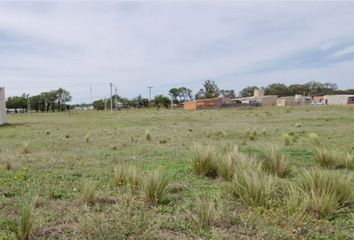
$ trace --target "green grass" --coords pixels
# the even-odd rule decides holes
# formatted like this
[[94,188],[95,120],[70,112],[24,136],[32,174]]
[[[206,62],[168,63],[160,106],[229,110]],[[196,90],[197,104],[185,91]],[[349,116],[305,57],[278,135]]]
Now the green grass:
[[[264,108],[205,110],[197,111],[142,109],[113,112],[86,112],[37,114],[8,116],[9,124],[0,127],[0,239],[17,239],[21,225],[21,217],[27,222],[25,213],[20,206],[25,196],[39,195],[30,215],[35,216],[30,233],[30,239],[257,239],[335,239],[352,233],[354,210],[348,192],[354,193],[353,167],[354,139],[352,135],[354,107],[309,106],[286,108]],[[321,148],[337,151],[343,157],[340,165],[347,167],[326,167],[321,170],[335,175],[336,183],[342,190],[330,195],[310,190],[298,191],[305,188],[299,175],[321,165],[316,160],[314,151],[319,144]],[[292,171],[286,178],[278,178],[278,170],[268,170],[263,164],[264,148],[271,145],[282,146],[281,153],[285,156]],[[156,169],[163,169],[163,177],[152,177]],[[319,143],[310,139],[309,133],[316,133],[319,137]],[[292,211],[296,199],[307,200]],[[284,146],[283,134],[289,135],[290,141],[288,146]],[[288,193],[287,186],[294,186],[293,196]],[[331,181],[320,180],[327,183],[320,188],[331,186]],[[193,144],[198,144],[198,150],[193,151]],[[229,149],[237,144],[238,150]],[[272,162],[271,166],[278,166],[276,161]],[[202,202],[198,196],[206,196]],[[148,128],[150,138],[145,134]],[[197,161],[203,164],[196,166]]]

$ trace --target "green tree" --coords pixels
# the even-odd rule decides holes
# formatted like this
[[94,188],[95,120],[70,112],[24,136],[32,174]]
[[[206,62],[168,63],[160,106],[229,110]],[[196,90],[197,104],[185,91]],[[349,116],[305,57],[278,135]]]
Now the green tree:
[[265,88],[265,95],[271,95],[284,96],[288,96],[288,87],[284,84],[278,83],[274,83],[269,85]]
[[167,97],[163,95],[157,95],[156,97],[155,95],[154,102],[155,106],[160,107],[166,107],[166,108],[170,105],[170,101],[172,101]]
[[249,86],[245,88],[240,91],[239,94],[240,97],[250,97],[254,96],[254,92],[255,90],[259,90],[260,88],[256,86]]

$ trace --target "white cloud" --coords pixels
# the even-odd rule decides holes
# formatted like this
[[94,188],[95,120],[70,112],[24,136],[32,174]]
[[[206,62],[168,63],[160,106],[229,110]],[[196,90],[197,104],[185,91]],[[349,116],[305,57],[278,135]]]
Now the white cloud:
[[354,54],[354,46],[349,46],[351,47],[347,47],[341,50],[337,51],[330,55],[332,57],[342,57]]

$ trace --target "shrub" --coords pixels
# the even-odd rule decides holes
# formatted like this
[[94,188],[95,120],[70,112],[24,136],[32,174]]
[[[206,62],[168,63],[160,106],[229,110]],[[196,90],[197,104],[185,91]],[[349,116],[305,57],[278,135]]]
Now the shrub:
[[91,135],[92,134],[87,134],[85,137],[86,142],[89,143]]
[[94,204],[96,199],[96,186],[94,182],[90,181],[86,181],[84,184],[80,194],[80,200],[87,204]]
[[353,201],[353,196],[351,183],[352,179],[349,175],[344,175],[341,173],[327,170],[315,169],[310,171],[306,170],[298,175],[295,182],[290,185],[289,190],[289,205],[293,210],[299,207],[305,212],[311,213],[317,217],[325,217],[332,213],[337,209],[347,203]]
[[167,139],[160,139],[159,142],[161,144],[166,144],[167,143]]
[[265,156],[264,160],[262,164],[263,169],[270,173],[274,174],[280,177],[285,177],[289,175],[291,170],[287,160],[283,154],[281,153],[280,149],[276,148],[272,146],[265,151]]
[[308,138],[309,136],[310,141],[314,144],[318,146],[319,144],[320,146],[320,138],[318,134],[311,132],[313,133],[309,133]]
[[239,197],[243,203],[249,206],[269,206],[272,202],[274,197],[274,193],[276,185],[276,178],[262,171],[258,163],[253,166],[249,165],[249,167],[245,168],[237,169],[237,170],[233,179],[231,188],[234,196]]
[[146,130],[145,135],[145,137],[146,141],[151,142],[152,139],[151,134],[149,130]]
[[329,168],[336,168],[338,165],[340,161],[341,156],[336,152],[332,150],[330,150],[323,148],[317,148],[314,153],[315,161],[318,164],[322,167]]
[[220,213],[218,210],[214,201],[209,199],[205,197],[200,197],[196,202],[196,206],[194,215],[192,215],[192,218],[195,224],[200,228],[207,228],[213,226],[217,221],[220,215]]
[[348,153],[347,153],[344,159],[344,165],[346,169],[353,169],[354,165],[354,160],[353,155],[352,155]]
[[145,199],[150,203],[154,205],[160,204],[163,203],[167,196],[169,189],[170,180],[169,179],[164,173],[159,170],[155,170],[145,178],[142,184],[142,189]]
[[12,169],[12,165],[10,161],[6,161],[5,164],[5,169],[9,171],[10,170]]
[[217,176],[217,158],[217,154],[216,154],[214,149],[210,146],[203,146],[199,144],[195,144],[192,148],[192,164],[193,170],[196,175],[211,177],[213,178]]
[[116,186],[128,185],[133,187],[137,187],[139,184],[140,180],[137,169],[133,166],[117,166],[114,168],[113,175],[113,184]]
[[34,202],[31,202],[31,203],[23,205],[21,209],[21,213],[19,225],[18,230],[18,235],[19,239],[24,240],[25,240],[29,239],[33,230],[33,225],[35,220],[34,213]]

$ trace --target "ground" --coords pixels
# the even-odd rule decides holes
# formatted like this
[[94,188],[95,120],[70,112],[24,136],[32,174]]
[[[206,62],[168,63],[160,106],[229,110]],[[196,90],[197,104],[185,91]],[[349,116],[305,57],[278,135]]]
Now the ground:
[[[192,170],[190,148],[195,143],[212,146],[220,153],[225,152],[233,144],[238,144],[243,152],[261,157],[263,149],[273,145],[280,146],[296,173],[315,166],[313,152],[317,145],[347,153],[354,154],[354,107],[309,106],[301,107],[233,109],[188,111],[180,110],[129,110],[112,112],[39,113],[8,115],[9,124],[0,127],[0,239],[13,239],[18,238],[22,206],[34,202],[33,226],[27,238],[34,239],[354,239],[354,206],[348,205],[326,218],[317,218],[309,215],[288,212],[283,201],[272,207],[249,207],[230,193],[229,183],[219,178],[213,179],[195,175]],[[167,198],[162,204],[152,205],[145,201],[140,190],[125,186],[117,187],[112,182],[113,168],[122,165],[135,165],[142,176],[158,168],[167,174],[171,182]],[[219,218],[209,226],[200,228],[195,220],[196,200],[201,197],[213,199]],[[92,204],[85,203],[79,196],[86,181],[96,186],[96,198]],[[315,144],[308,136],[312,133],[318,134],[320,140]],[[257,136],[253,139],[248,137],[249,129],[255,129]],[[284,133],[291,138],[290,144],[284,143]],[[294,178],[295,173],[284,180],[284,184]],[[151,142],[146,139],[146,130],[151,134]],[[349,175],[352,171],[333,169]]]

